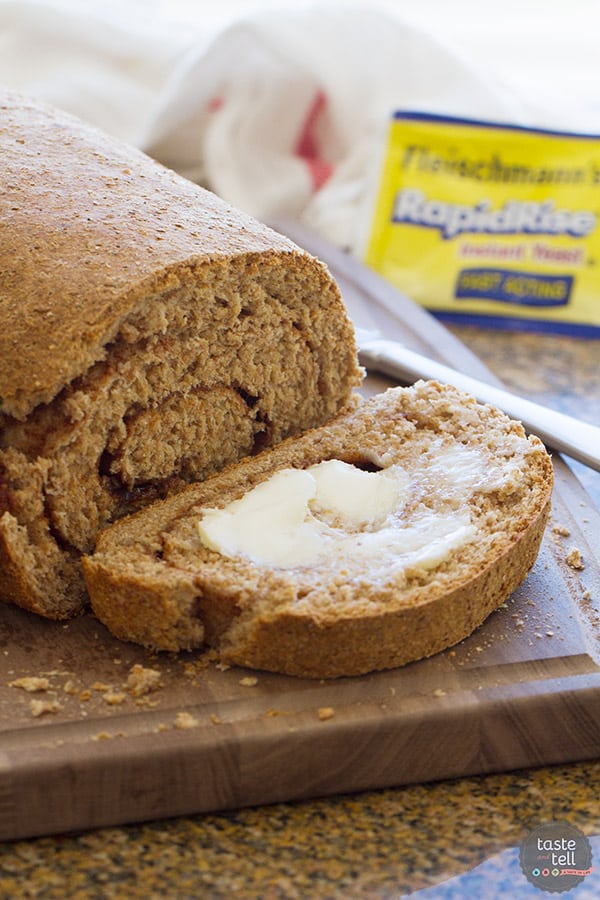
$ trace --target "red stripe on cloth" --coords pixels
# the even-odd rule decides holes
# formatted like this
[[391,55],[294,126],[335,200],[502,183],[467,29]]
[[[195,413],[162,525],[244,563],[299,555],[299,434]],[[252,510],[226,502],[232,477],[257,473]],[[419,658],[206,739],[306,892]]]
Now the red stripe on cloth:
[[326,95],[322,90],[318,90],[315,94],[299,134],[294,150],[296,154],[304,160],[309,170],[313,191],[319,190],[332,174],[334,169],[333,165],[325,160],[320,155],[318,142],[315,132],[316,123],[326,107],[327,101]]
[[326,161],[317,159],[306,159],[305,161],[309,169],[312,183],[313,191],[317,192],[331,176],[334,170],[334,166]]
[[219,96],[214,96],[208,101],[207,108],[209,112],[215,112],[219,110],[223,106],[224,102],[223,98]]

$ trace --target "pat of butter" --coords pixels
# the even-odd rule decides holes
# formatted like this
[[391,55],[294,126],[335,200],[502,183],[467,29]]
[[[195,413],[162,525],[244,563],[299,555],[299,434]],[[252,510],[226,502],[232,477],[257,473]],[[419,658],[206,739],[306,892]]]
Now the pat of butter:
[[408,474],[397,465],[374,472],[366,471],[334,458],[311,467],[307,471],[314,478],[316,490],[309,504],[311,511],[331,524],[337,523],[341,527],[352,529],[371,529],[381,524],[390,514],[396,510],[406,498],[410,480]]
[[374,527],[383,522],[401,503],[408,484],[408,475],[396,466],[376,472],[367,472],[339,460],[328,460],[304,470],[292,468],[281,470],[224,509],[205,509],[199,525],[201,539],[206,546],[227,556],[246,556],[261,564],[285,567],[311,564],[320,557],[326,548],[324,542],[333,538],[339,528],[344,535]]
[[308,519],[308,504],[316,492],[315,480],[308,470],[285,469],[276,473],[267,481],[260,484],[238,500],[231,503],[224,509],[204,509],[199,526],[200,536],[206,546],[227,556],[245,556],[265,565],[285,565],[309,563],[320,551],[320,535]]
[[[245,557],[260,565],[283,568],[321,565],[343,571],[347,577],[385,577],[409,567],[430,569],[440,564],[453,552],[476,537],[476,528],[471,522],[468,499],[475,490],[494,490],[502,480],[501,468],[478,452],[462,446],[444,448],[441,442],[424,455],[418,471],[410,475],[397,464],[375,472],[365,471],[339,460],[329,460],[303,470],[290,468],[281,470],[223,509],[204,509],[198,526],[202,544],[228,557]],[[406,500],[412,496],[412,508],[405,512]]]

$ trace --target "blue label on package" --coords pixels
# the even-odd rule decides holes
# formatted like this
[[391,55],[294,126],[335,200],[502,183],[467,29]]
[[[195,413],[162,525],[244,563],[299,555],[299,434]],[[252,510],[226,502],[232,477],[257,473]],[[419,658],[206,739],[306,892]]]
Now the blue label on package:
[[487,299],[528,306],[543,307],[551,307],[564,306],[568,304],[573,287],[574,277],[569,275],[541,275],[537,273],[490,268],[467,268],[458,272],[454,296],[458,299]]

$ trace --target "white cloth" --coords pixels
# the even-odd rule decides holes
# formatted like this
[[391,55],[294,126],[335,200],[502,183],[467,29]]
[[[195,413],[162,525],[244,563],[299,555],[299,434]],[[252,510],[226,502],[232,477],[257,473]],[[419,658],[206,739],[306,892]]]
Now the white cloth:
[[46,99],[137,145],[184,175],[206,185],[233,204],[264,220],[279,215],[296,216],[339,245],[354,249],[372,173],[378,162],[385,127],[392,110],[407,109],[538,125],[540,120],[511,92],[490,80],[438,41],[375,7],[319,7],[291,10],[273,10],[241,20],[219,32],[200,29],[188,37],[129,30],[120,23],[85,10],[24,0],[0,0],[0,81]]
[[369,175],[390,113],[400,108],[509,119],[521,114],[513,97],[510,102],[499,88],[487,84],[463,61],[425,35],[378,11],[323,8],[292,13],[263,15],[234,25],[217,38],[206,52],[190,51],[168,80],[153,124],[144,142],[145,150],[194,180],[204,182],[224,198],[262,219],[282,214],[299,217],[340,245],[352,245]]
[[102,16],[84,3],[78,9],[32,0],[0,0],[0,83],[47,101],[79,116],[132,143],[139,143],[156,106],[156,98],[182,52],[181,46],[175,40],[164,40],[141,31],[131,31],[121,24],[117,16]]

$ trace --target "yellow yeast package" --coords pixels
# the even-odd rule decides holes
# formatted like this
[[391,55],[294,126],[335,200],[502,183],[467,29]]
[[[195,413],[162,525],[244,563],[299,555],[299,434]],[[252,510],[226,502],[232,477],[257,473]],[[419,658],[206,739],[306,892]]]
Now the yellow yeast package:
[[411,297],[442,318],[502,327],[545,330],[599,337],[600,331],[600,136],[572,134],[410,112],[396,112],[390,120],[365,252],[365,262]]

